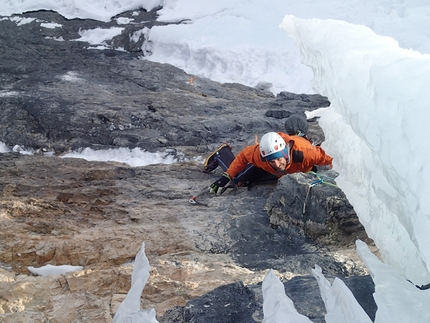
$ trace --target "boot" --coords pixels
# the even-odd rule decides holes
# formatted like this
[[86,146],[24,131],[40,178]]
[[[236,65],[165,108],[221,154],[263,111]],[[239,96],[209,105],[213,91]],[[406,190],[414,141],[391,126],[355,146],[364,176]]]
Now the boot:
[[218,147],[217,150],[212,153],[206,158],[204,163],[203,165],[202,172],[206,173],[210,173],[215,170],[218,166],[218,162],[216,157],[219,155],[219,151],[223,149],[224,148],[232,149],[231,145],[227,143],[224,143]]

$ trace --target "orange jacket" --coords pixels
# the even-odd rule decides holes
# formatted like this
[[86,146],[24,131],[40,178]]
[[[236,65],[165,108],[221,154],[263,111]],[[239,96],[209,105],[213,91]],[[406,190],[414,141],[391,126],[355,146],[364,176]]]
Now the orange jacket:
[[314,165],[328,165],[332,166],[332,157],[326,154],[322,148],[318,146],[313,146],[307,139],[297,136],[291,136],[281,132],[277,132],[285,141],[287,145],[292,145],[290,152],[290,162],[287,166],[285,171],[281,172],[274,170],[270,164],[261,157],[258,144],[245,147],[235,158],[227,170],[227,173],[232,179],[238,174],[250,163],[259,168],[261,168],[270,173],[275,175],[279,178],[286,174],[298,172],[309,172]]

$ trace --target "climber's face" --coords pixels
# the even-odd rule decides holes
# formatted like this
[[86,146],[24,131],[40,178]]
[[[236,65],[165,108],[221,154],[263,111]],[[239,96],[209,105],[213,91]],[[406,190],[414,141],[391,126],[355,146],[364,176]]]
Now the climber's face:
[[276,170],[280,172],[285,171],[285,170],[287,166],[287,162],[285,158],[281,157],[279,158],[274,159],[270,161],[269,160],[269,164]]

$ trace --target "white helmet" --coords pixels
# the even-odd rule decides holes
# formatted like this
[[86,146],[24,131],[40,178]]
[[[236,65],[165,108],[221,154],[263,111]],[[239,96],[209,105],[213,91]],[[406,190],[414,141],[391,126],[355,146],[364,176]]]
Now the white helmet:
[[287,148],[286,144],[284,140],[278,133],[274,132],[270,132],[263,135],[260,142],[259,147],[261,156],[268,161],[278,158],[283,157],[287,159],[287,162],[289,162],[289,152]]

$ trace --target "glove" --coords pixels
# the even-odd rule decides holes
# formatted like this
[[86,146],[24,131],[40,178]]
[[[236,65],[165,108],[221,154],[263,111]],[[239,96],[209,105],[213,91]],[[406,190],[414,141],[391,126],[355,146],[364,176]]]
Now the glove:
[[214,193],[218,195],[222,194],[225,191],[222,189],[220,189],[226,185],[231,181],[231,177],[226,173],[224,173],[219,179],[212,184],[210,186],[209,191],[210,193]]

